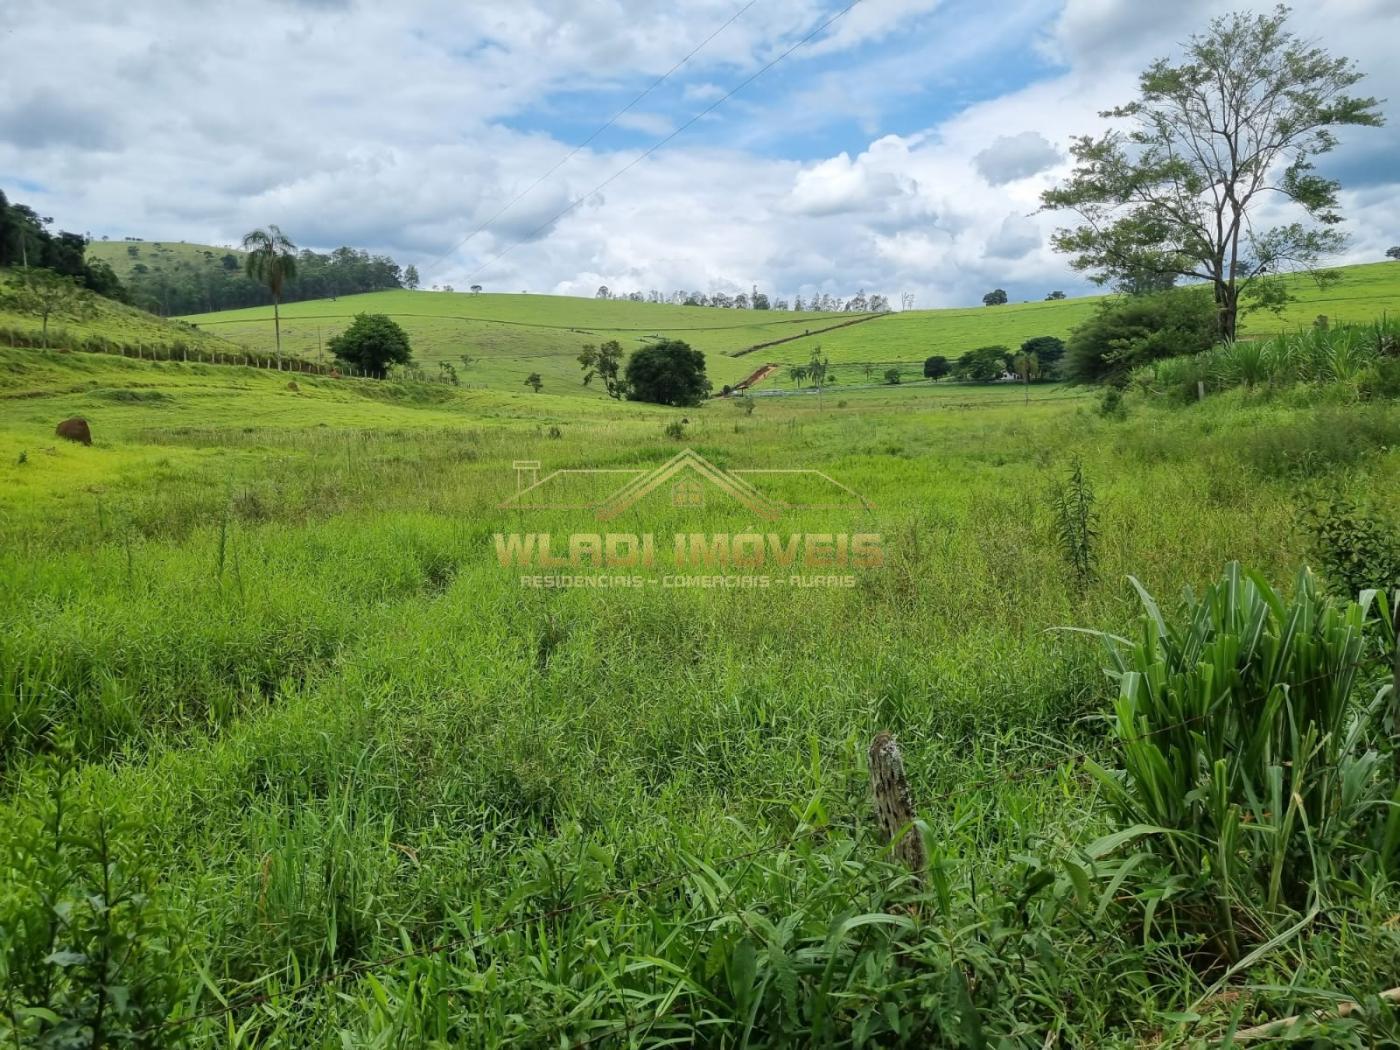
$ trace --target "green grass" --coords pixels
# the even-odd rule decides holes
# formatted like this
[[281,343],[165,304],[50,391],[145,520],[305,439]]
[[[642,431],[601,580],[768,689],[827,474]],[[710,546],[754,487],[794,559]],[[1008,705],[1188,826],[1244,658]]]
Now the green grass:
[[210,259],[217,260],[228,254],[236,255],[242,265],[243,252],[237,248],[185,242],[137,241],[93,241],[88,244],[85,255],[90,259],[106,262],[121,280],[126,280],[136,264],[144,264],[152,270],[172,264],[190,263],[200,266],[206,265]]
[[[127,989],[111,1017],[132,1028],[213,1012],[161,1033],[201,1046],[715,1045],[1199,1045],[1229,1028],[1389,987],[1400,964],[1394,889],[1381,879],[1260,953],[1221,988],[1197,941],[1165,931],[1144,941],[1140,910],[1118,899],[1112,858],[1085,856],[1115,818],[1075,756],[1117,767],[1121,756],[1105,723],[1114,695],[1093,642],[1058,626],[1130,631],[1138,611],[1127,573],[1161,597],[1210,582],[1232,558],[1285,582],[1308,557],[1297,478],[1245,453],[1321,427],[1350,453],[1311,476],[1400,514],[1400,415],[1393,405],[1320,404],[1318,391],[1228,392],[1183,410],[1132,406],[1127,420],[1105,419],[1077,398],[1022,403],[1006,388],[890,388],[668,410],[585,397],[296,377],[261,370],[0,349],[0,921],[43,938],[54,899],[63,904],[57,963],[14,934],[0,951],[58,977],[53,996],[76,1013],[95,951],[146,924],[112,983]],[[867,498],[865,512],[794,511],[781,530],[880,532],[888,558],[843,590],[529,590],[494,560],[494,532],[599,529],[588,514],[500,510],[522,458],[556,469],[654,466],[686,445],[726,468],[820,468]],[[934,857],[923,893],[887,859],[874,829],[863,751],[880,728],[899,737]],[[1050,488],[1078,459],[1098,498],[1097,578],[1080,591],[1056,547]],[[686,510],[658,495],[609,529],[745,531],[753,516],[719,503]],[[1375,1045],[1394,1036],[1392,1015],[1374,1008],[1318,1038],[1327,1045]],[[91,905],[102,871],[144,895],[107,914]],[[52,424],[78,411],[93,423],[93,447],[59,444]],[[15,980],[0,984],[0,1027],[14,1023]],[[63,797],[73,830],[53,834],[52,797]],[[121,863],[98,862],[103,827]],[[663,431],[684,416],[683,441]]]
[[[70,343],[81,344],[91,340],[94,346],[104,342],[111,344],[110,350],[123,349],[134,357],[139,351],[149,357],[153,349],[166,355],[176,348],[188,348],[191,353],[220,354],[238,353],[242,349],[217,335],[165,320],[146,312],[100,297],[93,297],[91,312],[82,316],[56,314],[49,319],[49,342],[55,348]],[[0,345],[41,345],[42,322],[39,318],[14,311],[7,302],[2,288],[10,273],[0,268]]]
[[[547,393],[577,389],[581,372],[575,358],[582,344],[616,338],[629,352],[660,336],[682,338],[704,351],[715,386],[739,381],[765,362],[803,363],[818,344],[834,364],[850,366],[850,382],[863,381],[863,363],[899,366],[907,379],[918,379],[923,359],[935,353],[951,358],[979,346],[1002,344],[1013,347],[1039,334],[1064,337],[1093,312],[1099,297],[957,309],[910,311],[808,336],[801,333],[849,320],[851,316],[727,311],[533,295],[442,293],[400,291],[288,304],[282,311],[284,347],[313,359],[324,356],[324,342],[344,328],[356,312],[387,312],[408,329],[418,358],[432,371],[440,359],[455,363],[462,352],[478,360],[460,376],[464,382],[505,390],[520,386],[531,372],[541,373]],[[1308,326],[1320,312],[1337,321],[1361,320],[1400,309],[1400,265],[1384,263],[1344,268],[1342,281],[1322,291],[1306,279],[1293,279],[1298,299],[1279,316],[1264,313],[1247,319],[1242,333],[1247,336]],[[272,348],[271,308],[252,308],[187,317],[206,330],[266,352]],[[790,336],[800,338],[734,358],[750,346]]]

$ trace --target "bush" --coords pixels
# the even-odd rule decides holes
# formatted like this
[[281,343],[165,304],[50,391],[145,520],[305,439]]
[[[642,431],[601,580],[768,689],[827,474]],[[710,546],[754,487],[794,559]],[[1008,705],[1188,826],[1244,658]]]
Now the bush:
[[1115,876],[1141,910],[1144,939],[1165,926],[1170,934],[1203,940],[1205,949],[1223,959],[1236,961],[1300,911],[1353,892],[1372,875],[1390,873],[1400,854],[1400,822],[1389,807],[1394,775],[1376,749],[1386,740],[1381,699],[1365,674],[1370,644],[1376,634],[1387,649],[1394,643],[1386,608],[1377,633],[1369,602],[1337,605],[1322,597],[1305,569],[1290,600],[1234,563],[1198,600],[1188,593],[1170,621],[1135,579],[1144,614],[1136,641],[1104,635],[1119,692],[1112,726],[1123,749],[1121,769],[1113,771],[1088,763],[1120,828],[1124,856]]
[[1216,310],[1208,291],[1192,287],[1136,297],[1103,299],[1095,315],[1072,331],[1060,371],[1073,382],[1125,384],[1133,369],[1158,359],[1202,353],[1215,343]]
[[1369,588],[1390,589],[1400,586],[1400,546],[1394,523],[1383,521],[1345,496],[1339,494],[1319,501],[1305,512],[1304,521],[1312,540],[1312,555],[1333,593],[1352,599]]

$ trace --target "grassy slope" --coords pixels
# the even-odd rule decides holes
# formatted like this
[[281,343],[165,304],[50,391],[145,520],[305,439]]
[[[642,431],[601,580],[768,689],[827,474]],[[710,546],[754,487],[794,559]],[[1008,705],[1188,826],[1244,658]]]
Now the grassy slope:
[[[186,326],[169,322],[146,312],[100,297],[94,297],[95,312],[91,316],[80,318],[56,315],[50,318],[49,329],[54,340],[60,340],[64,333],[79,337],[100,336],[131,348],[156,346],[168,347],[181,342],[211,352],[230,353],[240,349],[216,334],[191,329]],[[8,308],[4,296],[0,293],[0,328],[10,328],[31,334],[37,340],[42,327],[40,319],[31,315],[20,314]],[[0,284],[4,283],[8,273],[0,269]]]
[[[377,312],[391,315],[409,330],[416,354],[431,370],[440,359],[454,362],[464,352],[480,360],[463,379],[501,388],[519,387],[530,372],[540,371],[547,389],[579,386],[580,369],[575,359],[582,344],[617,339],[630,353],[658,334],[680,337],[707,353],[711,375],[717,384],[737,382],[763,362],[759,355],[734,360],[725,356],[729,351],[850,319],[850,315],[729,311],[550,296],[389,291],[288,304],[281,309],[283,347],[315,358],[319,344],[342,330],[357,312]],[[272,345],[271,308],[251,308],[186,318],[214,333],[255,346]]]
[[[153,270],[167,263],[188,263],[204,265],[208,257],[217,260],[230,253],[241,258],[242,252],[235,248],[183,242],[136,241],[94,241],[88,245],[86,254],[89,258],[106,262],[121,279],[125,280],[135,265],[141,262]],[[136,251],[135,256],[130,252],[133,247]]]
[[[313,356],[319,343],[342,329],[356,311],[390,313],[409,329],[419,356],[431,367],[466,351],[481,360],[464,379],[505,389],[520,385],[531,370],[541,372],[548,390],[578,385],[578,367],[574,359],[581,344],[615,337],[630,351],[657,334],[682,338],[706,352],[716,385],[738,380],[766,361],[790,363],[805,361],[818,343],[834,363],[902,364],[907,375],[930,353],[955,357],[968,349],[996,343],[1014,346],[1035,335],[1064,335],[1091,314],[1100,297],[971,308],[913,311],[799,339],[730,360],[727,355],[759,343],[815,328],[849,318],[842,315],[761,314],[545,296],[412,292],[388,292],[287,305],[283,310],[283,345]],[[1368,319],[1382,312],[1400,310],[1400,264],[1382,263],[1345,268],[1342,282],[1322,292],[1305,279],[1294,279],[1298,298],[1281,316],[1257,315],[1246,322],[1246,335],[1309,324],[1321,312],[1338,321]],[[253,308],[188,318],[212,331],[262,350],[272,347],[270,308]],[[859,381],[855,370],[841,373],[842,383]]]

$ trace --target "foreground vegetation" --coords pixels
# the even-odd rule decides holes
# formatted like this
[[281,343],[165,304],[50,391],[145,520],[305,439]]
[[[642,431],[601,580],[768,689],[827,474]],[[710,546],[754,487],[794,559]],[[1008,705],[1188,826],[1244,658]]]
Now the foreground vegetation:
[[[1184,409],[1133,405],[1126,423],[1075,399],[1021,404],[996,387],[774,399],[673,410],[600,399],[307,377],[247,369],[0,349],[0,704],[2,1029],[19,1042],[98,1022],[109,1038],[202,1045],[741,1045],[890,1042],[912,1045],[1185,1045],[1352,997],[1364,1008],[1311,1034],[1328,1045],[1371,1046],[1397,1036],[1394,1015],[1375,999],[1399,966],[1388,743],[1378,727],[1389,673],[1388,603],[1346,608],[1335,576],[1289,585],[1322,541],[1299,511],[1311,491],[1348,498],[1381,524],[1400,515],[1400,413],[1334,385],[1227,391]],[[494,532],[596,528],[572,511],[501,511],[521,457],[553,467],[649,468],[688,445],[724,467],[819,468],[866,497],[866,512],[801,511],[782,518],[783,531],[872,530],[885,536],[886,561],[839,590],[532,589],[494,559]],[[877,729],[892,729],[903,748],[931,858],[922,884],[891,858],[875,830],[863,756]],[[751,515],[719,504],[684,510],[658,496],[629,529],[742,531]],[[57,443],[53,422],[74,413],[90,419],[93,447]],[[1199,707],[1227,679],[1240,707]],[[1112,647],[1056,627],[1087,627],[1127,638]],[[1194,612],[1171,601],[1188,584],[1205,596]],[[1263,574],[1257,582],[1224,567],[1236,559]]]

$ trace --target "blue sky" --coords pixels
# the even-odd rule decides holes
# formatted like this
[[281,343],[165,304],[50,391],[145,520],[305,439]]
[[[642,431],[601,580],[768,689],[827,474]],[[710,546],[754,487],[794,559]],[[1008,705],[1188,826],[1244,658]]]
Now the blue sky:
[[[969,305],[999,285],[1015,300],[1091,290],[1047,244],[1061,217],[1037,213],[1039,194],[1066,174],[1070,137],[1104,131],[1100,110],[1131,99],[1136,73],[1217,15],[1239,7],[1268,10],[1273,0],[979,0],[865,0],[653,155],[635,164],[644,151],[839,12],[846,0],[474,0],[404,0],[257,0],[205,7],[180,0],[73,1],[31,7],[1,30],[7,58],[0,95],[0,187],[69,228],[102,235],[233,243],[250,227],[275,221],[305,247],[363,246],[418,265],[426,284],[588,295],[597,287],[738,292],[756,284],[775,295],[914,294],[918,306]],[[1350,262],[1377,258],[1400,237],[1400,124],[1350,131],[1324,170],[1345,179]],[[1296,30],[1359,62],[1369,93],[1400,100],[1400,68],[1390,52],[1400,32],[1397,0],[1316,0],[1294,14]],[[729,23],[664,84],[497,218],[497,214],[613,114],[724,24]]]

